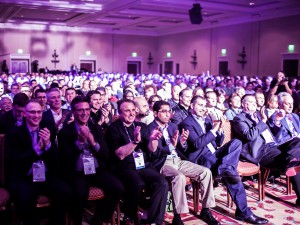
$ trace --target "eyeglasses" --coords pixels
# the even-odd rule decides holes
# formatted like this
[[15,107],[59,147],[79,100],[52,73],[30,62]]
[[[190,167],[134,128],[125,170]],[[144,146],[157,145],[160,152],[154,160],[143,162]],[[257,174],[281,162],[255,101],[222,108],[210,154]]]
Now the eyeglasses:
[[75,109],[78,113],[89,112],[91,111],[91,108],[84,108],[80,109]]
[[41,114],[44,112],[41,110],[27,110],[25,111],[31,114]]
[[169,113],[171,114],[172,112],[172,110],[162,110],[158,111],[158,112],[166,114]]

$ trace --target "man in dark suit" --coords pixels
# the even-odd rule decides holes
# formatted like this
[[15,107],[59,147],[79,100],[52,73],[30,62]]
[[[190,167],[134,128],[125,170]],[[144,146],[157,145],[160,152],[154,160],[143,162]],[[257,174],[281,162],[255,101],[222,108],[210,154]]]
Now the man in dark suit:
[[9,111],[0,116],[0,132],[1,134],[5,134],[11,129],[17,126],[18,126],[22,125],[23,121],[25,106],[25,105],[29,99],[27,95],[23,93],[19,93],[15,95],[13,102],[13,108]]
[[72,112],[74,116],[74,122],[64,126],[58,134],[59,151],[61,162],[61,170],[65,179],[70,185],[74,192],[75,196],[73,207],[74,210],[73,215],[74,219],[73,220],[75,225],[81,225],[83,210],[87,202],[89,194],[89,188],[92,186],[101,188],[104,192],[105,196],[103,200],[97,202],[96,210],[91,224],[103,224],[109,222],[113,212],[124,191],[122,183],[113,175],[106,170],[106,163],[108,159],[109,152],[104,139],[104,135],[99,124],[94,124],[89,120],[91,108],[87,100],[80,96],[74,98],[71,104]]
[[179,94],[179,103],[173,108],[172,109],[174,114],[172,117],[171,121],[176,124],[178,125],[181,122],[187,117],[189,113],[189,109],[192,97],[192,90],[188,88],[184,88],[186,89],[181,90]]
[[182,153],[187,149],[187,139],[189,134],[188,130],[183,130],[181,135],[179,135],[178,126],[170,122],[171,114],[170,104],[165,101],[156,101],[153,107],[153,110],[155,119],[148,127],[150,131],[157,129],[161,132],[161,137],[158,141],[158,145],[155,151],[151,155],[151,161],[154,167],[162,174],[171,179],[172,191],[173,196],[174,214],[172,225],[182,225],[184,224],[181,219],[180,214],[189,212],[185,190],[186,180],[185,176],[189,177],[198,182],[201,183],[202,207],[203,207],[200,214],[200,218],[210,225],[216,225],[220,224],[212,215],[210,211],[210,207],[215,207],[215,200],[213,190],[213,181],[211,171],[207,168],[188,161]]
[[111,163],[111,168],[113,172],[122,182],[125,187],[124,202],[125,225],[134,225],[137,217],[138,204],[141,198],[141,194],[144,189],[150,189],[150,204],[147,216],[147,220],[143,223],[150,224],[162,224],[164,220],[164,214],[166,205],[168,189],[169,189],[166,179],[150,165],[148,158],[149,153],[154,150],[154,146],[157,141],[159,134],[159,130],[154,130],[150,135],[145,124],[140,122],[135,122],[136,110],[133,100],[123,99],[118,102],[118,110],[120,118],[110,125],[106,133],[106,139],[110,149],[112,158]]
[[42,121],[42,125],[48,128],[51,134],[51,141],[52,143],[56,143],[58,130],[59,131],[63,126],[63,124],[69,120],[71,115],[69,110],[60,108],[62,107],[61,94],[59,89],[57,88],[53,88],[49,90],[48,90],[46,94],[48,103],[50,108],[47,111],[43,112]]
[[[267,117],[265,113],[261,113],[261,118],[260,116],[256,116],[257,112],[257,108],[255,96],[251,95],[245,95],[242,99],[242,104],[243,112],[236,116],[233,121],[233,129],[235,136],[239,138],[243,143],[241,155],[242,158],[253,163],[258,164],[265,167],[279,169],[289,171],[295,171],[295,167],[299,166],[299,163],[297,155],[294,155],[294,149],[288,150],[285,152],[281,152],[276,141],[269,128],[267,124]],[[298,172],[291,180],[298,198],[295,204],[300,205],[300,175]],[[276,120],[275,123],[278,125]]]
[[268,222],[268,220],[259,217],[253,214],[253,213],[247,205],[246,195],[245,190],[236,170],[241,150],[241,141],[234,139],[220,147],[224,139],[224,135],[222,129],[223,124],[226,120],[225,117],[221,117],[221,121],[211,121],[206,108],[206,100],[200,96],[194,96],[191,102],[191,114],[179,125],[180,129],[184,128],[185,130],[189,130],[190,134],[188,138],[188,148],[185,153],[189,160],[195,163],[202,165],[211,169],[214,175],[222,177],[226,184],[229,192],[233,200],[237,207],[235,214],[237,219],[253,224],[264,224]]
[[51,198],[51,224],[56,225],[60,225],[64,224],[64,218],[66,209],[71,198],[71,191],[67,184],[57,176],[57,150],[54,145],[50,141],[50,131],[46,128],[40,127],[40,123],[42,116],[42,108],[40,104],[37,100],[30,100],[25,107],[25,114],[26,122],[22,126],[16,127],[6,134],[5,146],[5,150],[8,154],[10,163],[10,188],[16,208],[23,225],[33,225],[38,224],[36,210],[36,200],[40,194],[45,194]]

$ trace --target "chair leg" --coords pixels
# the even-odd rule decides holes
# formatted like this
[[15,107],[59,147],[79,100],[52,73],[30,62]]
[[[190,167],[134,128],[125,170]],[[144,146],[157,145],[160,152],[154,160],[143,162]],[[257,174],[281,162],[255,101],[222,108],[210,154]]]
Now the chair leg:
[[286,178],[287,195],[291,195],[292,193],[292,186],[290,181],[290,177],[288,175]]
[[262,180],[262,176],[261,171],[259,171],[258,176],[258,194],[259,198],[258,196],[259,201],[262,201],[263,200],[264,192],[265,191],[263,185]]
[[199,211],[199,197],[200,193],[199,192],[200,190],[199,183],[195,181],[192,181],[193,193],[193,197],[194,211],[197,215]]
[[270,173],[270,169],[268,168],[261,168],[262,176],[262,191],[263,189],[262,196],[262,200],[264,200],[265,196],[265,190],[264,192],[266,184],[266,183]]

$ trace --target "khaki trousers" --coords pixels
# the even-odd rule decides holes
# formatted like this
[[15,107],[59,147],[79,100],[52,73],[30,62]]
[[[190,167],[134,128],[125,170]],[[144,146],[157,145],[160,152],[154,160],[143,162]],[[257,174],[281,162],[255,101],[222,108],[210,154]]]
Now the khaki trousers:
[[200,183],[200,191],[202,198],[202,204],[203,208],[208,208],[215,207],[215,199],[213,189],[213,180],[212,175],[210,169],[185,160],[181,160],[179,157],[171,159],[166,159],[164,164],[160,171],[164,176],[172,178],[171,183],[172,187],[172,191],[174,203],[174,212],[179,214],[183,213],[187,213],[189,212],[186,194],[185,190],[186,182],[186,176]]

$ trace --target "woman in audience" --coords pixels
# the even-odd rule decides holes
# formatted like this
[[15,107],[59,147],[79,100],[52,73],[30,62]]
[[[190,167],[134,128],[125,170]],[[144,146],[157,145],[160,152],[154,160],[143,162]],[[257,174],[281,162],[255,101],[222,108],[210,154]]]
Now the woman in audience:
[[158,95],[153,95],[149,98],[148,102],[150,110],[153,111],[153,107],[155,102],[160,101],[163,99]]
[[234,117],[242,111],[241,106],[241,97],[236,93],[234,93],[230,96],[229,101],[230,108],[225,112],[225,116],[226,116],[228,120],[233,120]]
[[225,102],[226,98],[226,93],[223,89],[219,89],[219,87],[216,91],[217,97],[217,103],[216,108],[217,108],[223,112],[224,113],[228,108],[228,104]]
[[134,99],[134,95],[132,91],[127,89],[128,90],[125,89],[123,94],[123,98],[126,99],[133,100]]

